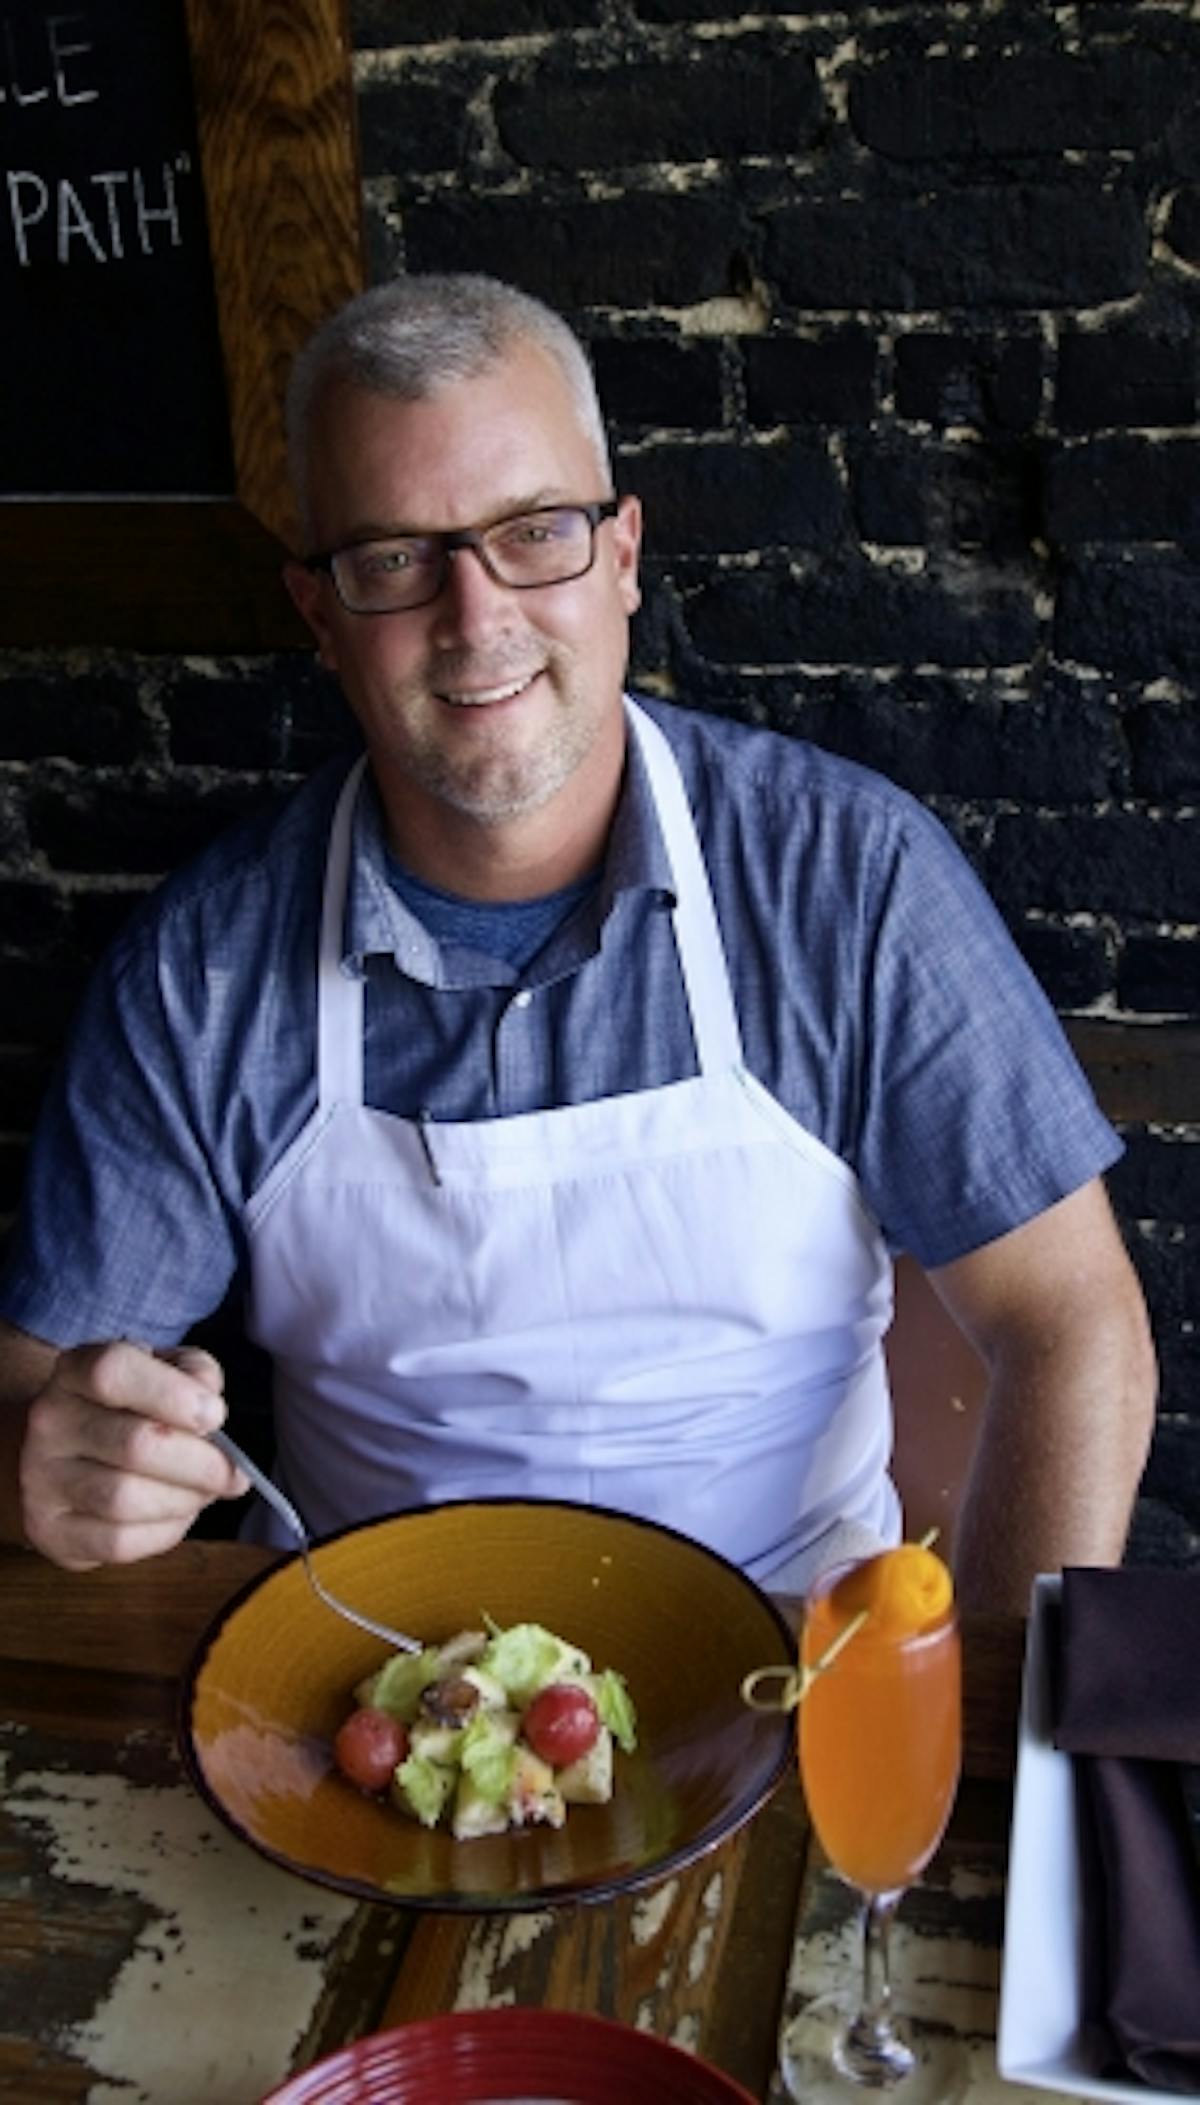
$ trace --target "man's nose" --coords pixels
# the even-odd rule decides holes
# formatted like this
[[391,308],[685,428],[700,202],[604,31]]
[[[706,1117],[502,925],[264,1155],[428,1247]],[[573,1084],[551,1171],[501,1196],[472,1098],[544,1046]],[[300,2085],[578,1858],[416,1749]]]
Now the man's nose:
[[435,633],[440,637],[444,633],[457,637],[506,626],[513,618],[514,594],[489,573],[480,554],[474,547],[466,546],[446,552],[446,580],[435,606]]

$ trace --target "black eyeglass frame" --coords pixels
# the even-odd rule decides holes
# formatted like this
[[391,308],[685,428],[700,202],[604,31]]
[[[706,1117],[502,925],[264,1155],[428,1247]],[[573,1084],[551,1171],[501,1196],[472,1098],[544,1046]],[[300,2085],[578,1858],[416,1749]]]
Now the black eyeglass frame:
[[[601,523],[618,515],[621,500],[615,496],[604,500],[531,507],[493,521],[487,527],[382,536],[375,535],[303,558],[303,567],[311,573],[328,575],[344,611],[366,618],[415,611],[434,602],[446,586],[451,555],[461,549],[473,550],[489,578],[506,590],[523,591],[548,589],[586,576],[595,564],[596,531]],[[585,517],[591,529],[587,564],[561,578],[516,584],[497,574],[485,545],[486,536],[517,519],[537,517],[571,511]],[[345,598],[335,567],[340,556],[388,538],[423,540],[438,543],[439,560],[434,588],[420,599],[395,608],[366,608],[351,605]]]

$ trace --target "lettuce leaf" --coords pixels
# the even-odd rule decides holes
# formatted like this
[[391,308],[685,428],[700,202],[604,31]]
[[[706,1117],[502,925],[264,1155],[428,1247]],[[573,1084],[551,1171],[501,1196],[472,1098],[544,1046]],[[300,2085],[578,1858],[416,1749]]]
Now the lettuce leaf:
[[438,1678],[439,1655],[436,1649],[426,1649],[418,1654],[399,1653],[392,1656],[377,1673],[355,1690],[358,1701],[386,1711],[408,1725],[416,1716],[422,1691]]
[[479,1664],[483,1670],[500,1682],[512,1702],[522,1709],[541,1688],[554,1681],[579,1680],[590,1672],[590,1661],[586,1654],[536,1623],[521,1623],[502,1630],[490,1625],[494,1633]]
[[424,1757],[411,1755],[395,1771],[395,1785],[401,1799],[424,1826],[433,1828],[455,1787],[456,1773],[453,1769],[436,1764]]
[[495,1714],[480,1711],[463,1731],[459,1752],[463,1772],[470,1776],[479,1796],[494,1804],[505,1802],[511,1790],[517,1759],[512,1719],[506,1712],[506,1724],[501,1725]]
[[622,1752],[631,1753],[636,1750],[636,1712],[623,1677],[613,1669],[609,1668],[591,1679],[591,1686],[601,1721],[610,1731]]

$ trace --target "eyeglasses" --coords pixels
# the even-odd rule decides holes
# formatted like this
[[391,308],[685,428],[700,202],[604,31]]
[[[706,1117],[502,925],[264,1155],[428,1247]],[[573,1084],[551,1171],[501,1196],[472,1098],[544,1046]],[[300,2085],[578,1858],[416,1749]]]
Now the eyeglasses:
[[413,610],[436,600],[447,580],[450,557],[460,549],[472,549],[491,579],[513,590],[526,590],[570,581],[585,575],[594,563],[597,525],[617,514],[620,502],[612,498],[590,504],[540,507],[498,521],[486,528],[399,535],[367,541],[308,557],[305,568],[330,575],[341,604],[353,614],[385,614]]

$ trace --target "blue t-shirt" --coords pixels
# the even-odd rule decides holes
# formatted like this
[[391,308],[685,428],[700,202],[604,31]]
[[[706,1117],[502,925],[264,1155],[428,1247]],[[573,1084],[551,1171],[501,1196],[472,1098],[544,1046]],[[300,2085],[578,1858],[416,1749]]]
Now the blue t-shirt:
[[389,880],[404,904],[440,944],[476,949],[486,956],[520,970],[529,964],[555,931],[594,890],[598,880],[596,872],[552,893],[518,901],[478,901],[451,894],[416,877],[389,854],[387,861]]
[[[891,1246],[937,1267],[1020,1225],[1109,1166],[1121,1153],[1053,1013],[965,860],[930,813],[884,779],[796,740],[648,699],[680,767],[711,880],[749,1067],[787,1112],[855,1171],[863,1199]],[[0,1316],[57,1344],[122,1334],[169,1344],[219,1303],[246,1263],[245,1206],[315,1108],[315,957],[325,846],[346,760],[332,763],[277,810],[238,828],[165,883],[134,916],[95,977],[38,1127],[21,1218],[0,1283]],[[662,1085],[695,1073],[693,1042],[672,931],[670,872],[641,756],[632,742],[601,878],[522,969],[434,933],[403,903],[390,879],[381,810],[369,783],[358,802],[343,968],[366,979],[365,1100],[386,1112],[458,1121],[508,1116]]]

